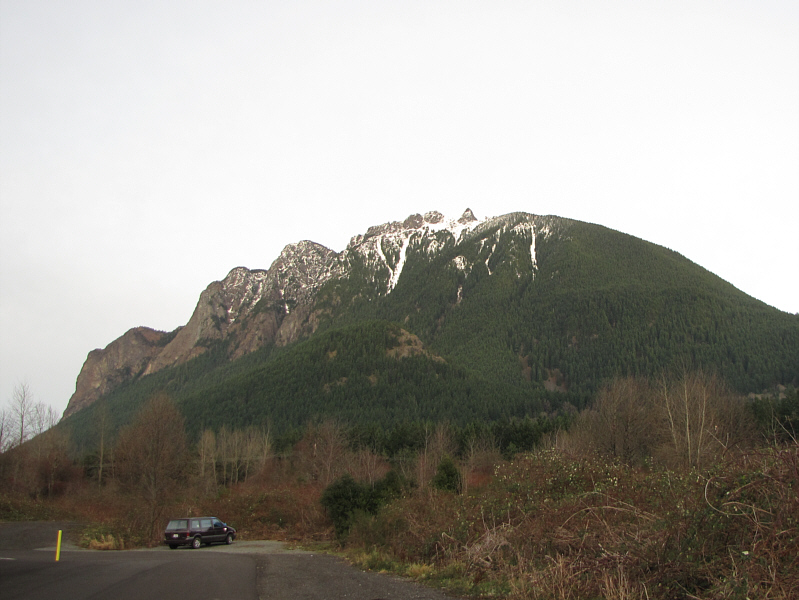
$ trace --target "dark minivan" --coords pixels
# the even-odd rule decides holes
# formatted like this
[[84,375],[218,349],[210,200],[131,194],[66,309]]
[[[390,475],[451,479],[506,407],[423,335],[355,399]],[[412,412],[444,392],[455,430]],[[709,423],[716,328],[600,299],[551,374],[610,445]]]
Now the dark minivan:
[[232,544],[236,536],[236,530],[215,517],[201,517],[197,518],[186,518],[170,520],[165,531],[164,543],[173,549],[181,545],[189,545],[193,548],[199,548],[202,544],[221,543]]

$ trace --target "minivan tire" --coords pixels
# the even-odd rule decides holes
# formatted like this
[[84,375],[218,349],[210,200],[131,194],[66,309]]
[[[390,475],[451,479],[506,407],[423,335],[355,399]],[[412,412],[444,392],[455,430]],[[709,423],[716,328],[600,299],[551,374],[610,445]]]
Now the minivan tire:
[[192,544],[192,548],[194,549],[198,549],[200,548],[202,543],[201,538],[198,536],[193,539]]
[[225,539],[225,543],[230,546],[233,542],[233,538],[232,534],[228,533]]

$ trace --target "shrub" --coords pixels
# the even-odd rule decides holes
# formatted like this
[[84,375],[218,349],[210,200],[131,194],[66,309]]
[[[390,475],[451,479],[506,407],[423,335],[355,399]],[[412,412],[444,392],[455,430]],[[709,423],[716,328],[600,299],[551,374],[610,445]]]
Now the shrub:
[[378,481],[372,486],[358,482],[349,474],[344,475],[329,486],[322,493],[321,502],[333,522],[337,537],[341,539],[348,533],[357,515],[362,514],[375,515],[383,504],[400,495],[409,485],[406,479],[396,471],[392,470],[382,479]]
[[378,503],[377,496],[369,486],[359,483],[349,474],[345,474],[325,489],[322,494],[321,503],[327,511],[333,523],[337,537],[343,538],[349,530],[355,515],[359,512],[364,512],[373,514],[377,511]]
[[461,476],[457,466],[451,457],[445,455],[442,459],[438,466],[437,471],[432,481],[433,486],[440,490],[449,492],[460,493],[462,484],[461,480]]

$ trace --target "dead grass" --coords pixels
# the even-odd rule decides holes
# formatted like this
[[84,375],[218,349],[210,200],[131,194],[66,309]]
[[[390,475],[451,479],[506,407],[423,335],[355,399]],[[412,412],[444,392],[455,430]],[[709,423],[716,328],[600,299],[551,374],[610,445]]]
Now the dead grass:
[[114,536],[113,534],[99,534],[99,538],[88,539],[84,545],[90,549],[99,550],[124,550],[125,546],[123,538]]

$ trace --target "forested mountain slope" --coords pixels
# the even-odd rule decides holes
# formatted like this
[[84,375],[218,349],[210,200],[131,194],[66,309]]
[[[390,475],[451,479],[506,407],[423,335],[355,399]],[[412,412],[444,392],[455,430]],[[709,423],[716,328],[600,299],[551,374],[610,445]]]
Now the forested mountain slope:
[[556,409],[566,401],[580,408],[606,378],[631,374],[654,376],[668,369],[701,367],[716,372],[739,392],[756,392],[777,384],[799,384],[799,317],[767,306],[673,251],[603,227],[557,217],[515,213],[479,222],[468,210],[460,219],[448,221],[436,212],[377,227],[353,238],[345,251],[336,253],[309,242],[289,246],[267,272],[235,268],[225,281],[209,285],[187,327],[157,339],[158,348],[137,354],[138,363],[121,378],[116,364],[114,386],[67,418],[76,430],[89,431],[105,406],[115,424],[124,423],[148,394],[164,389],[178,401],[192,430],[268,422],[279,428],[299,427],[310,419],[327,416],[386,425],[416,420],[484,421],[529,416]]
[[462,242],[403,272],[393,293],[375,303],[360,289],[339,292],[350,282],[331,282],[320,294],[320,301],[335,305],[339,296],[358,299],[339,303],[332,324],[367,318],[379,318],[403,323],[439,353],[491,378],[500,372],[506,380],[527,379],[534,387],[555,376],[561,387],[577,393],[591,393],[604,378],[629,374],[651,375],[675,367],[704,367],[716,371],[741,392],[759,391],[776,383],[799,383],[799,316],[781,312],[750,297],[676,252],[600,226],[554,218],[537,230],[529,215],[516,214],[489,224]]

